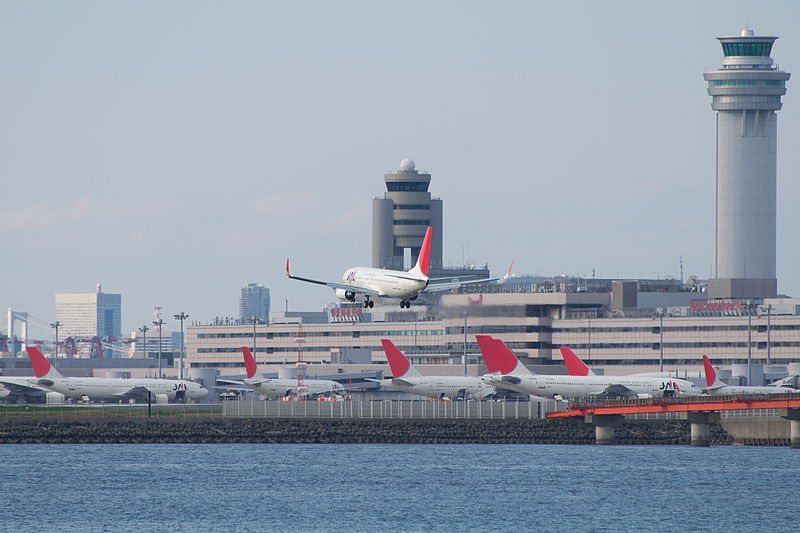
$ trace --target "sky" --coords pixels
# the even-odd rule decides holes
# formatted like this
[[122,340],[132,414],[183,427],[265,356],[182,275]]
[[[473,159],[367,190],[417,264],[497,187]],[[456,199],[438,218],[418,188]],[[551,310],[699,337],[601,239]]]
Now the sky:
[[[701,73],[719,68],[722,55],[716,36],[738,35],[746,21],[758,35],[779,35],[771,55],[784,71],[800,71],[800,3],[792,1],[438,2],[88,1],[0,1],[0,277],[0,306],[32,314],[31,337],[50,340],[52,332],[38,325],[55,320],[55,293],[104,291],[123,294],[123,333],[152,321],[153,306],[161,306],[170,330],[172,315],[185,310],[191,322],[236,315],[241,286],[260,282],[271,289],[272,310],[317,310],[335,298],[330,290],[285,279],[284,263],[290,256],[295,274],[336,281],[348,267],[371,263],[371,200],[385,192],[383,176],[408,156],[432,176],[431,193],[444,200],[444,264],[484,264],[501,274],[514,259],[516,274],[646,278],[678,276],[682,256],[685,275],[711,276],[714,268],[715,118]],[[778,280],[780,292],[800,296],[800,256],[792,207],[800,202],[800,92],[792,76],[778,120]]]

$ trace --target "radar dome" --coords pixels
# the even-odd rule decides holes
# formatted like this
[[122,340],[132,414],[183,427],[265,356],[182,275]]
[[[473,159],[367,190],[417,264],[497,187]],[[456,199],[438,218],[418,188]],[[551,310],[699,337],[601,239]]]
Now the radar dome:
[[401,160],[400,166],[400,170],[405,171],[411,171],[415,170],[415,163],[413,159],[408,158]]

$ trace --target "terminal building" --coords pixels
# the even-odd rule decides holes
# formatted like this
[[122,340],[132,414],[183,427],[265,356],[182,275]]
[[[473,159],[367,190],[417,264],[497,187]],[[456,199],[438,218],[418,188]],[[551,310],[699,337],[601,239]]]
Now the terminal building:
[[[331,319],[324,323],[304,324],[299,320],[256,327],[256,359],[260,365],[292,365],[301,349],[304,360],[311,363],[309,374],[330,374],[382,368],[389,373],[379,340],[389,337],[416,365],[437,365],[427,373],[462,375],[465,347],[469,374],[485,372],[474,335],[487,334],[504,340],[528,367],[543,373],[564,373],[559,347],[568,345],[594,369],[611,375],[658,371],[677,371],[681,376],[700,377],[703,353],[719,365],[741,369],[749,360],[755,368],[754,382],[787,375],[791,363],[800,363],[800,299],[768,299],[756,305],[736,300],[709,300],[697,287],[672,280],[594,280],[600,292],[576,289],[587,285],[587,281],[558,277],[539,282],[475,285],[467,292],[444,295],[437,307],[416,306],[412,311],[384,311],[344,322]],[[222,373],[241,374],[244,368],[240,347],[253,345],[253,327],[245,325],[190,326],[187,333],[187,356],[191,368],[218,368]],[[359,364],[347,364],[351,352],[369,353]]]

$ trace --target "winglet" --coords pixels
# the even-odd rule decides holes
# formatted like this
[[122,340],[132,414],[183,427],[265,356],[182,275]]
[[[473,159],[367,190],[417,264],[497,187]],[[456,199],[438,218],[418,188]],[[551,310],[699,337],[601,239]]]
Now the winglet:
[[425,235],[416,264],[409,272],[420,275],[428,276],[430,254],[430,250],[432,235],[432,227],[429,226],[426,231]]
[[286,275],[289,277],[291,277],[290,270],[290,260],[288,257],[286,260],[286,265],[285,269],[286,271]]
[[37,378],[59,378],[63,376],[54,369],[47,359],[43,355],[38,347],[33,346],[25,348],[32,365],[35,374]]
[[256,361],[248,347],[243,347],[241,348],[243,355],[248,379],[252,378],[255,376],[257,369]]
[[568,347],[560,347],[560,351],[567,367],[568,371],[571,376],[593,376],[594,372]]
[[421,375],[418,372],[404,354],[388,339],[382,339],[381,342],[391,369],[393,378],[410,377],[417,377]]

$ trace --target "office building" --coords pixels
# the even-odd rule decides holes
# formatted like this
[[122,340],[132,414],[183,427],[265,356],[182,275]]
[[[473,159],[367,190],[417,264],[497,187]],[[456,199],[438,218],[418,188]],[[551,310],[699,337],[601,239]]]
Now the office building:
[[[120,357],[119,342],[121,338],[121,294],[102,293],[102,287],[99,283],[95,293],[61,293],[55,295],[56,313],[56,320],[60,322],[59,333],[59,339],[66,344],[70,343],[69,339],[76,344],[79,356],[88,356],[91,351],[92,339],[97,338],[106,343],[107,350],[103,357]],[[99,344],[95,341],[95,347]]]
[[261,284],[251,283],[241,289],[241,295],[239,305],[240,322],[244,323],[248,323],[255,317],[266,324],[269,320],[270,306],[270,290]]

